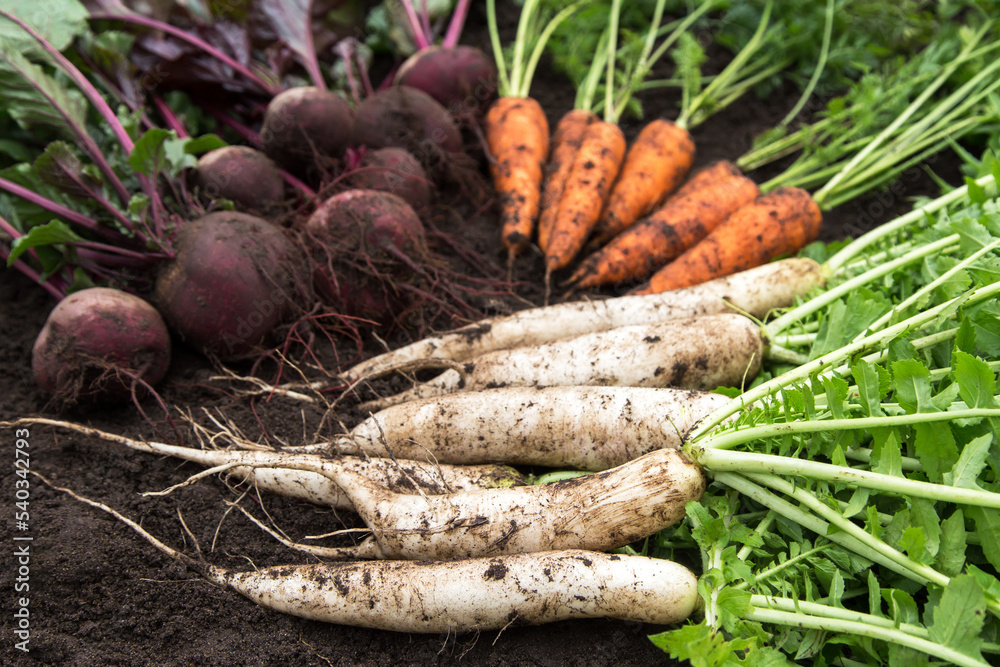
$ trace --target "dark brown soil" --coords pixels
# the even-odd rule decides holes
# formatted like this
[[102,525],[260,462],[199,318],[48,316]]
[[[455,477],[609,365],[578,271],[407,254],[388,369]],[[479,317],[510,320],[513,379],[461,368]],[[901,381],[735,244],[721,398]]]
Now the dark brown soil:
[[[1,664],[48,665],[367,665],[378,667],[389,665],[664,665],[671,661],[645,638],[655,628],[615,621],[589,620],[460,636],[398,634],[314,623],[261,609],[234,593],[216,588],[166,558],[117,520],[54,491],[30,477],[27,530],[16,529],[15,433],[2,429],[0,442],[3,519],[0,525]],[[130,451],[119,446],[35,425],[28,430],[30,469],[133,518],[164,542],[223,567],[238,568],[309,562],[309,558],[289,551],[224,504],[240,496],[217,477],[209,478],[164,497],[141,497],[142,492],[165,489],[200,470],[196,466]],[[231,386],[208,380],[215,372],[203,357],[179,345],[162,391],[165,401],[210,426],[204,410],[231,420],[250,438],[297,444],[307,439],[318,420],[318,408],[279,398],[251,401],[230,395]],[[0,270],[0,366],[3,370],[0,419],[57,414],[34,384],[30,368],[31,346],[54,302],[46,293],[12,270]],[[796,95],[789,89],[765,99],[747,98],[694,131],[699,164],[737,156],[747,149],[754,135],[779,120]],[[827,214],[822,237],[829,240],[862,232],[908,206],[907,198],[936,192],[931,181],[916,170],[894,194],[875,195]],[[175,432],[154,401],[143,401],[148,420],[133,406],[61,415],[121,435],[193,444],[178,412],[172,412]],[[262,505],[274,522],[293,538],[355,525],[356,520],[301,502],[265,497]],[[538,73],[534,90],[553,122],[572,105],[573,93],[567,82],[544,68]],[[22,597],[28,598],[29,654],[16,649],[14,609]],[[668,96],[645,96],[646,117],[672,116],[676,100]],[[495,238],[494,219],[489,215],[469,220],[469,237]],[[487,47],[480,8],[470,17],[466,41]],[[530,281],[541,275],[541,257],[524,258],[517,276]],[[932,166],[950,182],[956,182],[954,161],[943,158]],[[242,504],[263,518],[261,501],[251,492]],[[24,544],[30,546],[30,562],[17,561],[13,553]],[[538,304],[541,291],[525,288],[518,296]],[[633,120],[624,127],[629,138],[636,134],[640,124]],[[503,259],[495,242],[493,256],[499,266]],[[508,37],[514,19],[503,16]]]

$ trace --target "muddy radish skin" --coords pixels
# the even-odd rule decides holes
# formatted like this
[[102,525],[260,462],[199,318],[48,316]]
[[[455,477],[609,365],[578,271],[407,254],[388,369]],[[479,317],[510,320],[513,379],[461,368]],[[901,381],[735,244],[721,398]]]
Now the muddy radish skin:
[[349,497],[373,535],[380,558],[413,560],[466,558],[542,551],[552,549],[584,549],[604,552],[636,542],[683,519],[686,502],[701,499],[706,483],[701,468],[678,450],[658,450],[616,468],[550,484],[433,495],[395,494],[358,473],[341,468],[331,476]]
[[401,632],[448,633],[494,630],[510,626],[534,625],[575,618],[607,618],[664,625],[686,619],[693,611],[698,599],[695,576],[683,566],[667,560],[575,550],[564,550],[443,562],[374,561],[275,567],[246,572],[228,572],[212,567],[207,574],[214,582],[237,591],[263,607],[299,617],[325,622]]
[[335,448],[339,452],[377,457],[391,454],[399,458],[457,464],[497,462],[519,465],[566,467],[594,471],[610,469],[659,448],[679,448],[684,435],[702,418],[732,400],[723,395],[703,391],[633,387],[515,387],[487,389],[407,402],[382,410],[355,427]]
[[512,315],[484,320],[447,333],[426,338],[409,345],[362,362],[342,374],[343,379],[350,382],[388,371],[395,366],[426,358],[440,358],[461,361],[495,350],[547,343],[562,338],[627,326],[680,318],[731,312],[735,309],[762,320],[773,310],[791,306],[797,298],[822,284],[822,267],[811,259],[793,258],[776,262],[688,288],[647,296],[624,296],[601,301],[576,301],[525,310]]
[[[353,456],[330,458],[307,454],[295,455],[272,451],[210,450],[134,440],[74,423],[43,418],[24,418],[8,425],[50,425],[95,438],[118,443],[139,451],[178,458],[212,468],[230,466],[220,471],[231,475],[235,481],[255,486],[258,490],[295,498],[337,509],[354,510],[349,498],[332,479],[338,469],[343,469],[370,479],[374,483],[396,491],[433,494],[509,487],[525,484],[524,476],[508,466],[490,464],[466,466],[438,465],[400,459],[377,458],[365,459]],[[284,462],[294,467],[283,467]]]
[[409,390],[363,404],[364,409],[382,408],[412,400],[456,392],[510,386],[599,386],[676,387],[709,391],[720,386],[741,386],[744,381],[755,377],[760,368],[764,347],[758,325],[742,315],[729,313],[665,321],[652,324],[630,326],[558,340],[552,343],[487,353],[464,362],[464,374],[453,368]]
[[[524,484],[524,478],[513,469],[506,466],[491,464],[458,466],[452,465],[433,465],[428,462],[381,458],[364,459],[352,456],[343,456],[331,461],[320,460],[313,462],[318,470],[327,470],[333,467],[342,467],[363,475],[386,488],[405,493],[415,492],[433,494],[468,491],[493,488],[504,488]],[[355,510],[348,496],[325,474],[308,470],[295,470],[281,467],[281,457],[263,467],[236,467],[231,470],[235,480],[243,482],[263,491],[338,509]]]

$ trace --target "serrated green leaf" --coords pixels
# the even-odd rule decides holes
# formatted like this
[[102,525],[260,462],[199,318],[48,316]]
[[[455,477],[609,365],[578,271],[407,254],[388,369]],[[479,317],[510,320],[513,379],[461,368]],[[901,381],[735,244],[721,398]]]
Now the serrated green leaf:
[[959,575],[952,578],[944,590],[938,603],[933,609],[931,615],[932,621],[928,628],[929,639],[942,644],[962,653],[982,660],[980,649],[982,642],[979,634],[983,627],[986,610],[986,597],[984,591],[975,578],[969,575]]
[[957,350],[953,355],[954,377],[959,386],[959,394],[969,408],[992,408],[997,406],[994,397],[996,390],[996,382],[994,373],[985,362],[967,353]]
[[[925,548],[929,557],[928,562],[936,556],[940,547],[941,531],[941,523],[932,501],[920,498],[911,498],[910,503],[910,519],[913,525],[921,529]],[[918,556],[917,560],[922,559]]]
[[958,460],[950,471],[946,472],[943,476],[943,483],[951,486],[974,489],[980,488],[976,481],[986,464],[993,438],[992,433],[975,438],[963,447]]
[[867,417],[884,415],[881,405],[884,389],[888,382],[887,378],[883,378],[884,369],[880,366],[875,365],[860,359],[851,368],[852,374],[855,380],[860,397],[861,405]]
[[966,535],[964,515],[960,507],[941,523],[941,542],[935,562],[935,567],[946,576],[952,577],[962,572],[966,557]]
[[920,563],[924,563],[928,561],[926,553],[926,540],[923,529],[919,527],[910,525],[904,529],[899,540],[899,548],[908,555],[910,559]]
[[892,365],[893,384],[894,394],[897,401],[909,414],[936,411],[932,401],[932,394],[929,369],[921,362],[915,359],[895,361]]
[[976,506],[968,506],[964,511],[966,516],[972,520],[975,527],[975,532],[979,540],[980,546],[988,562],[995,568],[1000,568],[1000,511]]
[[695,625],[687,625],[680,628],[649,636],[649,638],[656,646],[665,651],[674,659],[690,661],[691,667],[720,667],[732,661],[740,660],[739,653],[745,650],[752,644],[752,640],[744,639],[736,639],[728,641],[719,633],[703,623]]
[[84,239],[75,233],[66,223],[59,220],[53,220],[48,224],[34,227],[23,236],[11,242],[11,251],[7,262],[9,266],[25,252],[30,249],[57,244],[83,241]]

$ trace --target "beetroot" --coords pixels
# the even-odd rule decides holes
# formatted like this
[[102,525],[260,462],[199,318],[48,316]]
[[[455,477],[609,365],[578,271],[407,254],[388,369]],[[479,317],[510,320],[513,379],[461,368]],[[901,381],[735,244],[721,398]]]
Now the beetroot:
[[497,70],[493,62],[481,49],[469,46],[442,47],[430,46],[419,51],[405,61],[395,76],[394,83],[419,89],[427,93],[456,117],[481,116],[496,96],[498,84]]
[[396,282],[411,280],[422,270],[418,266],[428,256],[422,223],[411,207],[401,198],[393,194],[371,190],[351,190],[334,196],[324,202],[306,222],[305,231],[318,249],[314,280],[318,292],[326,298],[342,313],[386,323],[407,301]]
[[355,112],[346,100],[333,92],[315,87],[298,87],[284,91],[272,99],[266,110],[260,134],[262,149],[264,153],[282,167],[298,174],[309,174],[312,168],[323,165],[323,159],[340,159],[350,140]]
[[199,159],[197,169],[197,182],[203,193],[211,199],[227,199],[232,201],[238,209],[253,212],[266,213],[274,211],[281,205],[284,195],[284,182],[278,167],[264,153],[248,146],[227,146],[208,152]]
[[423,164],[434,164],[444,155],[450,153],[460,153],[462,149],[461,133],[454,119],[443,106],[423,91],[406,86],[394,86],[376,92],[363,100],[358,107],[351,138],[351,146],[365,146],[371,149],[390,147],[404,148],[415,156]]
[[238,212],[222,211],[183,224],[175,239],[175,258],[164,267],[157,277],[155,289],[156,301],[168,324],[183,340],[200,349],[224,359],[244,357],[266,342],[278,325],[288,320],[302,291],[305,259],[299,249],[280,228],[258,217]]
[[402,198],[416,211],[422,211],[430,204],[432,195],[431,184],[426,172],[414,156],[404,149],[395,147],[389,147],[366,152],[355,171],[348,176],[347,181],[350,186],[357,189],[377,190],[394,194]]
[[63,402],[120,401],[129,397],[135,378],[151,386],[160,382],[166,374],[171,358],[170,336],[163,320],[155,308],[139,297],[115,289],[95,287],[70,294],[53,309],[35,342],[32,353],[32,367],[38,386]]

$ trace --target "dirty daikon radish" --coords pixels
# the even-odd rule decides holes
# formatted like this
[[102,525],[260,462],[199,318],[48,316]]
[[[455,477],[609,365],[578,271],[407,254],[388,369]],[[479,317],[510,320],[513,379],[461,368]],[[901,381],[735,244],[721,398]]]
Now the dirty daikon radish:
[[[354,510],[350,500],[331,479],[332,471],[342,468],[364,476],[385,488],[407,493],[440,493],[465,491],[484,488],[504,488],[524,483],[524,478],[512,468],[499,465],[456,466],[431,464],[425,461],[347,456],[332,458],[310,454],[289,454],[278,451],[210,450],[135,440],[70,422],[41,418],[25,418],[9,424],[45,424],[73,431],[91,437],[118,443],[140,451],[183,459],[232,475],[235,481],[247,483],[262,491],[300,499],[338,509]],[[282,466],[287,462],[292,468]]]
[[732,400],[724,395],[686,389],[631,387],[569,387],[514,387],[486,389],[406,402],[384,409],[353,428],[348,436],[329,446],[336,452],[380,456],[458,464],[497,462],[536,466],[567,467],[595,471],[615,467],[656,449],[681,447],[683,437],[700,419]]
[[345,469],[332,471],[331,477],[348,496],[371,532],[381,558],[414,560],[465,558],[560,549],[612,550],[640,540],[682,520],[687,502],[701,498],[707,482],[699,466],[678,450],[660,449],[613,469],[553,483],[435,495],[402,494],[391,492],[361,474]]
[[821,265],[810,259],[790,258],[695,286],[654,295],[618,297],[600,301],[575,301],[524,310],[511,315],[483,320],[456,330],[427,338],[359,363],[342,374],[343,379],[350,382],[390,371],[393,367],[427,358],[438,358],[461,361],[495,350],[548,343],[558,339],[625,326],[711,314],[739,311],[762,320],[774,309],[791,306],[798,297],[821,285],[823,279]]
[[722,386],[741,386],[744,381],[755,377],[760,368],[764,347],[759,327],[746,316],[728,313],[614,328],[610,330],[557,340],[550,343],[486,353],[464,362],[464,373],[451,369],[411,389],[366,403],[362,407],[368,410],[380,409],[407,401],[457,392],[509,386],[599,386],[674,387],[709,390]]
[[683,566],[667,560],[629,555],[617,555],[581,550],[547,550],[531,553],[446,561],[369,561],[277,566],[237,572],[197,560],[159,541],[135,522],[103,504],[82,497],[67,489],[55,488],[116,517],[173,560],[191,569],[221,588],[234,590],[262,607],[316,621],[401,632],[446,633],[475,632],[582,618],[608,618],[645,623],[662,624],[684,621],[695,609],[699,600],[696,576]]

